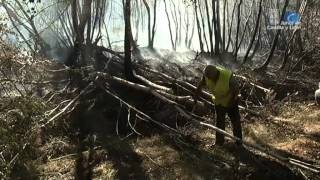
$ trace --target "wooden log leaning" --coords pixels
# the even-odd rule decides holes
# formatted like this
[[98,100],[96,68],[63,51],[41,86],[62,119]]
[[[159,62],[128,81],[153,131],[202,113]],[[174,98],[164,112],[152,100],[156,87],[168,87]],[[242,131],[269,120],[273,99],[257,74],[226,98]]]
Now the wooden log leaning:
[[[162,91],[164,90],[155,89],[139,84],[131,82],[121,78],[107,74],[108,73],[97,72],[96,75],[98,76],[117,83],[124,86],[128,87],[145,92],[146,93],[152,94],[158,98],[163,100],[171,104],[178,104],[190,107],[194,105],[194,102],[191,96],[178,96]],[[205,112],[206,108],[203,103],[200,102],[196,104],[196,105],[199,112]]]
[[[177,79],[174,78],[168,75],[152,69],[144,67],[140,67],[142,68],[149,72],[156,74],[167,80],[173,82],[171,83],[175,83],[182,88],[183,88],[193,94],[193,92],[195,92],[197,87],[188,82]],[[204,90],[202,90],[200,94],[200,97],[205,104],[209,105],[209,107],[214,108],[214,104],[212,102],[212,94]],[[254,111],[239,105],[239,108],[246,111],[251,114],[255,116],[260,116],[260,114]],[[271,91],[267,89],[262,87],[260,88],[265,92],[269,92]],[[258,89],[260,86],[257,85]],[[253,82],[252,85],[254,85]]]
[[97,86],[105,91],[105,92],[113,97],[118,100],[129,108],[133,109],[135,111],[139,114],[141,115],[149,121],[150,121],[159,126],[169,131],[171,131],[178,134],[182,134],[180,132],[175,129],[170,127],[165,124],[159,122],[150,117],[150,116],[139,110],[137,108],[125,101],[120,97],[110,91],[103,86],[98,80],[98,78],[97,77],[94,81]]
[[249,82],[250,85],[256,88],[261,90],[267,94],[271,92],[271,90],[261,86],[255,83],[254,83],[247,78],[247,77],[239,75],[235,75],[236,77],[244,81]]
[[[141,68],[147,71],[158,75],[170,81],[179,83],[180,84],[188,88],[189,89],[195,90],[196,88],[196,86],[192,85],[192,84],[182,80],[176,79],[168,75],[152,69],[146,67],[138,66]],[[262,87],[262,86],[255,83],[249,80],[247,77],[239,75],[236,75],[234,76],[244,81],[245,81],[249,82],[250,85],[258,89],[262,90],[266,94],[271,92],[271,90],[267,88]],[[208,92],[203,90],[201,93],[205,98],[209,98],[210,99],[212,95]]]
[[150,87],[154,88],[155,89],[161,90],[165,92],[171,92],[171,89],[164,86],[159,85],[150,81],[144,77],[136,74],[134,76],[138,79],[146,84]]

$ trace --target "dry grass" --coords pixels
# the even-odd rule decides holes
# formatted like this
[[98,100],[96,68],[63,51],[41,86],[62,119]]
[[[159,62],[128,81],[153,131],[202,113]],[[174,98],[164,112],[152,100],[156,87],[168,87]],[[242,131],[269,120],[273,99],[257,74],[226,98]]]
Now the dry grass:
[[266,120],[252,123],[246,126],[250,140],[259,143],[271,145],[272,147],[286,151],[298,156],[313,160],[320,160],[320,154],[319,150],[320,146],[320,108],[312,105],[313,104],[299,103],[294,103],[281,106],[280,112],[278,116],[271,116]]

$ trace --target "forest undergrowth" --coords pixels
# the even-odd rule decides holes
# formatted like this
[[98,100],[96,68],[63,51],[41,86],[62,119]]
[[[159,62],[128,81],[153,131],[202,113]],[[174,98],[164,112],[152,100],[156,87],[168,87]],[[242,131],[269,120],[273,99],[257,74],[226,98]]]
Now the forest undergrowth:
[[[5,44],[2,44],[0,67],[1,71],[0,136],[0,177],[7,179],[31,178],[39,179],[71,179],[78,178],[115,179],[211,179],[215,177],[223,179],[293,179],[316,178],[317,174],[285,163],[249,147],[238,149],[230,139],[223,147],[210,146],[214,143],[215,133],[211,128],[196,125],[177,112],[183,104],[184,110],[191,117],[201,116],[205,123],[215,124],[214,111],[204,92],[201,102],[193,110],[192,89],[199,79],[204,65],[208,59],[201,57],[179,64],[175,53],[156,54],[137,61],[134,65],[139,82],[131,83],[126,81],[121,74],[123,60],[118,56],[109,59],[104,69],[97,71],[93,65],[75,70],[53,61],[25,56],[17,56],[17,50]],[[319,170],[320,124],[320,109],[313,103],[313,95],[318,79],[314,75],[319,64],[308,65],[312,58],[296,66],[296,71],[278,71],[272,68],[263,76],[244,67],[235,70],[242,85],[240,106],[245,140],[251,143],[260,145],[272,152],[283,156],[295,158],[313,165]],[[229,123],[227,131],[232,131]]]

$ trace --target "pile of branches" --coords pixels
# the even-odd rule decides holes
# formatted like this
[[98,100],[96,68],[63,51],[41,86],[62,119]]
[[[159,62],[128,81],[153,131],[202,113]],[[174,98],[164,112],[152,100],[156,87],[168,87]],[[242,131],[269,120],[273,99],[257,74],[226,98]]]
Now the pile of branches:
[[[193,98],[197,83],[196,78],[183,78],[185,74],[183,68],[176,64],[174,68],[170,68],[160,65],[156,68],[152,68],[142,59],[135,59],[134,70],[135,81],[130,81],[126,80],[122,73],[124,70],[124,58],[122,54],[103,47],[96,47],[95,50],[94,62],[84,67],[74,69],[66,68],[70,77],[69,89],[76,89],[77,94],[64,109],[51,118],[49,122],[53,121],[69,109],[76,105],[80,107],[79,103],[76,103],[79,99],[84,100],[81,104],[81,108],[87,111],[93,107],[100,107],[112,109],[115,106],[124,106],[127,112],[124,114],[130,114],[132,110],[135,114],[135,119],[152,122],[171,131],[176,131],[177,120],[186,115],[193,117],[210,116],[214,109],[214,105],[212,102],[212,95],[207,91],[202,91],[200,95],[200,100],[195,104]],[[260,116],[257,112],[251,108],[263,105],[271,92],[270,90],[255,83],[245,76],[236,75],[242,85],[242,95],[244,100],[240,108],[246,113],[253,116]],[[128,117],[128,124],[135,133],[140,134],[132,125]],[[104,102],[110,102],[110,99],[115,99],[121,103],[109,104]],[[123,111],[118,113],[123,115]],[[202,77],[200,73],[198,78]]]
[[[56,107],[50,110],[45,113],[45,119],[40,121],[39,129],[43,129],[49,125],[55,125],[59,119],[70,119],[77,123],[83,139],[89,134],[95,133],[90,128],[94,125],[93,121],[109,122],[109,125],[100,128],[105,130],[110,126],[110,131],[114,131],[121,136],[124,128],[125,137],[135,134],[141,135],[159,130],[164,130],[180,136],[185,136],[191,132],[184,131],[184,127],[190,124],[194,124],[207,127],[226,135],[228,137],[237,141],[241,140],[224,131],[219,129],[212,125],[213,121],[212,116],[214,105],[211,101],[212,97],[210,93],[206,91],[201,92],[199,102],[195,104],[192,97],[196,89],[196,82],[192,79],[182,79],[180,75],[181,67],[167,69],[163,67],[159,67],[160,70],[150,68],[143,60],[136,60],[134,65],[135,73],[135,81],[129,81],[125,79],[122,73],[124,70],[124,60],[122,54],[105,48],[97,47],[96,50],[98,55],[93,58],[95,62],[86,66],[78,68],[71,68],[48,61],[38,62],[43,67],[49,67],[54,68],[36,74],[49,76],[45,79],[38,78],[36,82],[31,77],[22,79],[14,79],[19,76],[8,77],[9,82],[16,85],[19,84],[18,88],[35,86],[36,87],[47,87],[48,84],[53,84],[57,87],[62,87],[59,91],[46,93],[42,98],[47,102],[54,100],[59,100],[58,96],[62,97],[60,103],[55,103]],[[242,85],[242,102],[239,109],[252,116],[261,116],[253,109],[257,106],[261,105],[267,101],[270,96],[271,91],[255,83],[244,76],[236,75]],[[275,158],[293,165],[301,167],[319,173],[319,169],[315,168],[313,164],[303,162],[287,157],[282,157],[272,153],[262,147],[243,141],[245,145],[259,150]],[[24,61],[23,67],[37,67],[24,63],[29,61]],[[22,93],[21,96],[35,96],[32,94]],[[61,79],[54,80],[58,77],[63,77],[67,79]],[[2,86],[2,88],[10,90],[10,88]],[[24,73],[29,74],[31,70]],[[37,68],[43,70],[47,68]]]
[[[197,87],[188,81],[179,79],[149,67],[141,61],[135,62],[135,81],[129,81],[124,78],[121,72],[123,72],[123,58],[121,54],[110,50],[101,49],[106,61],[97,69],[93,64],[79,69],[68,69],[71,75],[70,77],[77,76],[84,88],[75,89],[74,92],[78,92],[73,99],[68,100],[67,105],[62,108],[59,106],[52,111],[52,116],[43,126],[53,122],[59,118],[67,114],[77,120],[84,138],[89,133],[94,119],[98,119],[115,122],[113,127],[118,135],[124,125],[130,129],[130,133],[126,137],[133,134],[142,135],[146,132],[145,127],[141,129],[141,124],[148,124],[153,127],[152,131],[159,128],[175,134],[179,136],[187,136],[188,132],[182,130],[179,121],[182,121],[182,125],[190,124],[194,124],[212,129],[219,132],[236,141],[240,141],[245,145],[265,153],[285,163],[319,173],[320,169],[312,163],[303,162],[299,160],[288,157],[283,157],[273,153],[261,146],[245,141],[241,140],[222,130],[212,125],[213,120],[211,115],[214,105],[211,101],[212,95],[206,91],[201,91],[199,103],[195,104],[192,97]],[[237,75],[237,77],[242,83],[243,89],[250,89],[243,98],[245,102],[240,108],[242,111],[254,116],[261,116],[256,112],[250,109],[249,103],[253,107],[270,97],[271,91],[249,80],[243,76]],[[259,97],[251,97],[259,93],[264,97],[257,102],[252,101]],[[109,53],[108,57],[105,53]],[[82,75],[80,79],[78,75]]]

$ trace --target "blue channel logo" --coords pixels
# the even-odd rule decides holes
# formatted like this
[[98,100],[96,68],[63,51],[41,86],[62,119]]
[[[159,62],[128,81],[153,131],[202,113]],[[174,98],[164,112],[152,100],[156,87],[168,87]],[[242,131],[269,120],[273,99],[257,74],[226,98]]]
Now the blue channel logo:
[[296,25],[300,24],[301,17],[300,13],[292,11],[287,11],[284,16],[283,21],[286,22],[290,25]]

